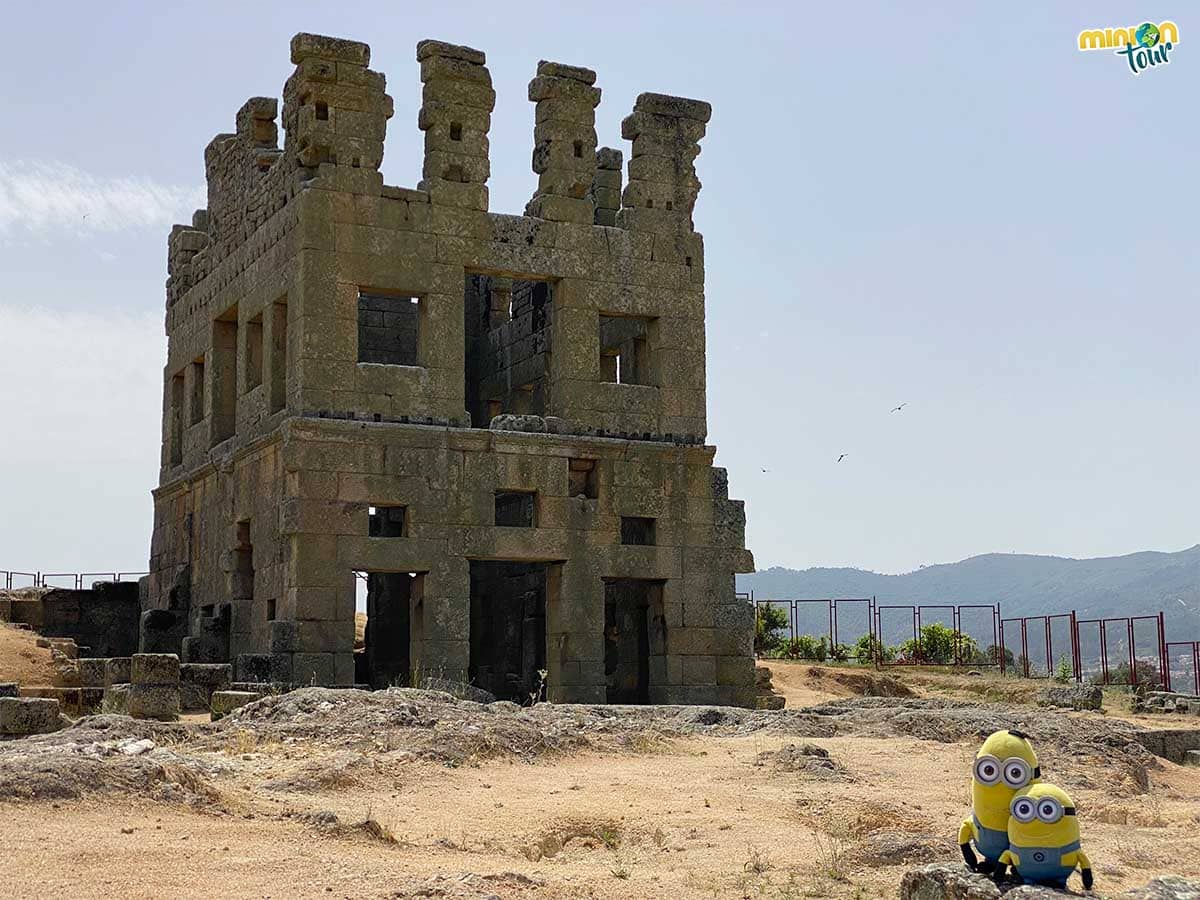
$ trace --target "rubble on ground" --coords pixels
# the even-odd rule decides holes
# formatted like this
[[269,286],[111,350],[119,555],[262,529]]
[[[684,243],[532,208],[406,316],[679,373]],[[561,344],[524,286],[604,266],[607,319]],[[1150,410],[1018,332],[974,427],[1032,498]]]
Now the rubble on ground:
[[[987,876],[969,871],[964,865],[938,863],[911,870],[904,875],[900,887],[899,900],[1000,900],[1058,900],[1062,898],[1082,896],[1075,891],[1079,884],[1078,876],[1072,876],[1066,891],[1046,887],[1023,885],[1015,881],[1004,881],[998,884]],[[1200,896],[1200,880],[1170,875],[1157,878],[1143,886],[1117,894],[1106,893],[1099,883],[1087,896],[1125,900],[1198,900]]]
[[1038,702],[1040,706],[1072,709],[1077,710],[1100,710],[1103,702],[1103,691],[1099,685],[1083,684],[1065,684],[1046,687],[1039,693]]

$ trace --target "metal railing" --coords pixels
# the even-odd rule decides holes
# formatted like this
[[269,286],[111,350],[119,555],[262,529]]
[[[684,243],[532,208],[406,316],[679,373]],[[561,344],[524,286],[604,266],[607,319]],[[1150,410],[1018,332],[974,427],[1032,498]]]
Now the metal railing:
[[[787,622],[778,639],[787,641],[788,658],[816,661],[852,658],[877,667],[907,665],[993,666],[1029,678],[1057,677],[1100,684],[1157,685],[1166,687],[1187,682],[1200,694],[1200,641],[1168,641],[1162,612],[1135,616],[1080,620],[1075,611],[1037,616],[1002,618],[1000,604],[880,604],[876,598],[762,599],[749,595],[759,618],[766,606],[785,609]],[[867,626],[848,641],[838,625],[838,611],[841,604],[867,604]],[[939,623],[952,632],[952,651],[929,645],[927,626]],[[971,634],[964,626],[964,611],[970,619],[973,610],[991,621]],[[1085,652],[1085,639],[1094,637],[1098,654]],[[815,627],[801,628],[802,618]]]
[[0,582],[7,591],[26,587],[41,588],[60,588],[82,590],[97,581],[119,582],[135,580],[150,573],[144,571],[64,572],[26,572],[14,570],[0,570]]

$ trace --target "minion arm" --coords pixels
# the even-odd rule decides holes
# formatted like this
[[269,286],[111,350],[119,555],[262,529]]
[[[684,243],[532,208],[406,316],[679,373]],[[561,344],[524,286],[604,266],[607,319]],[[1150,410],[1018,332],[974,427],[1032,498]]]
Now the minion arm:
[[974,833],[972,820],[968,817],[961,824],[958,836],[958,840],[964,860],[969,868],[973,871],[978,871],[979,861],[972,849],[970,843]]

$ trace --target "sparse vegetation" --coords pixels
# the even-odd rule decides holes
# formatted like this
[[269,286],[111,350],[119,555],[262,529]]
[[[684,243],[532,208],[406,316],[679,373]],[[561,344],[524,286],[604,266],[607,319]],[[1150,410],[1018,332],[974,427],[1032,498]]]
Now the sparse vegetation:
[[788,628],[788,614],[784,608],[770,604],[758,604],[756,608],[756,614],[754,648],[755,654],[760,657],[767,656],[779,646],[782,641],[782,632]]

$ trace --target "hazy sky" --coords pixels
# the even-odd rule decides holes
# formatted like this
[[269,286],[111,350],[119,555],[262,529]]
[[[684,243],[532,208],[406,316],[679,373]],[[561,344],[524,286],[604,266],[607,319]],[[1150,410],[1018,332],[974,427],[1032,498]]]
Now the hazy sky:
[[[395,100],[383,167],[387,183],[415,187],[422,164],[416,41],[429,36],[485,49],[498,96],[491,134],[491,209],[519,212],[537,184],[530,167],[533,114],[525,89],[541,57],[594,67],[604,96],[596,120],[601,143],[624,148],[618,125],[641,90],[709,99],[715,109],[697,166],[703,185],[695,220],[706,239],[710,439],[749,513],[748,540],[760,566],[857,565],[890,572],[996,550],[1085,556],[1186,547],[1200,541],[1200,315],[1197,247],[1200,21],[1186,4],[921,4],[678,4],[570,4],[342,3],[71,4],[6,6],[0,169],[0,568],[145,569],[159,449],[166,231],[203,202],[203,149],[248,96],[281,94],[292,33],[307,30],[366,40]],[[1166,16],[1181,27],[1171,64],[1133,77],[1122,57],[1074,49],[1080,28],[1131,25]]]

